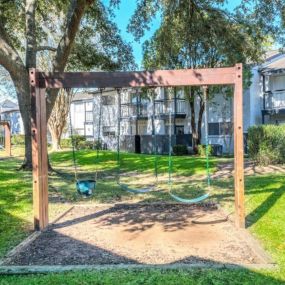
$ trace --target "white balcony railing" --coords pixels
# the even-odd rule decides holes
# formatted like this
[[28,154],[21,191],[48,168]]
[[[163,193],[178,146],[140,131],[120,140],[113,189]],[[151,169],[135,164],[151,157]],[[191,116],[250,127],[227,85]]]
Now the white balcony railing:
[[[121,107],[121,116],[125,118],[133,116],[142,117],[147,117],[152,115],[153,111],[152,106],[147,104],[137,104],[139,105],[131,104],[122,104]],[[155,101],[155,115],[158,116],[165,115],[169,114],[169,109],[173,115],[175,112],[175,101],[173,100],[164,100],[162,101]],[[185,114],[186,107],[185,104],[186,104],[184,99],[176,99],[176,114]]]
[[285,108],[285,91],[275,91],[270,93],[269,93],[265,95],[265,109],[276,109]]

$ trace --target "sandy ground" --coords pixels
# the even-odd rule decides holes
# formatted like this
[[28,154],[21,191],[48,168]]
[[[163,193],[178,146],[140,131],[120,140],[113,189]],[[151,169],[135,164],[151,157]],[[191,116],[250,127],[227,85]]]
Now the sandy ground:
[[[259,166],[254,164],[254,163],[246,161],[244,164],[244,171],[245,175],[254,175],[258,174],[259,175],[265,174],[284,173],[285,175],[285,165],[277,165]],[[233,177],[234,171],[234,166],[233,161],[232,163],[228,163],[218,164],[217,168],[218,168],[216,172],[212,175],[212,178],[222,178],[220,179]]]
[[[142,205],[138,204],[126,205],[119,204],[114,206],[77,206],[25,248],[14,256],[6,265],[43,265],[112,264],[173,264],[182,263],[186,264],[199,262],[215,264],[253,264],[261,262],[247,243],[245,237],[228,221],[215,224],[217,220],[224,219],[224,215],[217,209],[185,205],[172,205],[168,204],[162,205]],[[194,224],[192,220],[202,222],[202,224]]]

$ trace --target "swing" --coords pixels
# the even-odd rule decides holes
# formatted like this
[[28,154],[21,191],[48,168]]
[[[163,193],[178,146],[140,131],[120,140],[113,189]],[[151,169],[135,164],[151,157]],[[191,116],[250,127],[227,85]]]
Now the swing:
[[[149,187],[139,188],[133,188],[126,184],[120,182],[121,167],[120,146],[120,131],[121,125],[120,127],[121,115],[121,94],[120,89],[117,89],[118,101],[118,113],[117,134],[117,164],[118,168],[117,175],[117,183],[121,189],[127,192],[134,194],[142,194],[150,192],[155,189],[155,185]],[[153,144],[153,151],[155,159],[154,160],[154,174],[157,182],[158,175],[157,164],[157,142],[154,127],[154,117],[155,107],[153,103],[152,124],[152,135],[154,143]]]
[[[69,109],[70,127],[70,134],[72,146],[72,154],[74,170],[74,174],[76,183],[76,189],[78,193],[79,194],[85,197],[88,197],[92,195],[96,188],[97,174],[98,170],[96,166],[96,172],[94,181],[93,179],[78,179],[77,167],[76,156],[76,151],[73,134],[73,130],[70,110]],[[101,120],[102,99],[102,95],[103,89],[100,89],[100,98],[98,128],[98,143],[100,138]],[[99,154],[99,146],[97,146],[96,149],[96,161],[98,164]],[[95,140],[94,142],[94,147],[95,145]]]
[[180,202],[186,204],[195,204],[203,202],[205,200],[210,197],[210,192],[209,192],[211,185],[211,180],[209,166],[209,149],[208,128],[208,122],[207,105],[207,101],[206,86],[203,90],[204,94],[205,110],[205,133],[206,155],[206,160],[207,182],[207,188],[208,192],[198,197],[190,199],[184,198],[172,193],[172,187],[173,183],[172,178],[172,167],[173,161],[172,161],[171,140],[171,124],[172,126],[171,117],[171,110],[169,110],[169,157],[168,162],[169,160],[168,175],[168,189],[169,194],[172,198],[178,202]]

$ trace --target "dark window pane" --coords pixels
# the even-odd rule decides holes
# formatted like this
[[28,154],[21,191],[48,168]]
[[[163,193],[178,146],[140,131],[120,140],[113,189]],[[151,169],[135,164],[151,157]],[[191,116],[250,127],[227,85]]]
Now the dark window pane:
[[103,126],[103,136],[115,136],[115,127],[111,126]]
[[219,123],[208,123],[208,134],[211,135],[219,135]]
[[183,135],[184,133],[184,126],[176,126],[176,135]]
[[113,96],[102,96],[102,105],[114,105],[115,103],[115,97]]

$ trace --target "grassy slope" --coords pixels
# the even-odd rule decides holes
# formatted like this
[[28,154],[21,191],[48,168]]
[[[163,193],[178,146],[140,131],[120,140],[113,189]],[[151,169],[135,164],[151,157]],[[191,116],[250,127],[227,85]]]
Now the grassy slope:
[[0,161],[0,238],[0,256],[4,254],[6,250],[20,241],[32,230],[31,224],[32,200],[32,194],[31,187],[32,185],[30,173],[18,172],[16,170],[18,160],[12,159],[3,161]]
[[[162,272],[158,270],[136,271],[82,272],[42,276],[14,277],[3,277],[2,284],[285,284],[285,229],[284,225],[285,215],[285,179],[283,175],[267,175],[263,176],[252,176],[246,178],[247,219],[250,230],[261,240],[263,244],[280,266],[280,270],[254,272],[247,270],[234,271],[226,270],[216,270],[172,271]],[[0,161],[0,185],[2,190],[0,194],[0,220],[6,222],[0,225],[0,232],[6,235],[1,234],[0,241],[0,255],[12,245],[16,243],[26,234],[26,229],[30,229],[31,205],[31,186],[29,174],[15,172],[16,160]],[[200,174],[204,172],[204,160],[196,158],[187,158],[186,163],[184,158],[178,157],[174,164],[175,172],[180,175]],[[231,208],[233,203],[233,183],[231,179],[214,181],[214,194],[227,208]],[[63,196],[67,199],[78,199],[69,183],[60,177],[53,176],[50,182],[52,187],[52,194]],[[136,154],[124,158],[123,171],[132,171],[134,162],[139,167],[141,172],[152,171],[153,160],[152,156],[142,156],[139,162]],[[91,172],[94,170],[95,153],[82,152],[78,158],[79,163],[85,165],[84,170]],[[106,195],[100,192],[98,198],[93,198],[99,202],[105,201],[112,202],[120,195],[120,199],[132,199],[133,195],[120,193],[117,189],[114,194],[108,191]],[[114,154],[108,153],[100,158],[101,162],[96,168],[111,172],[115,169]],[[61,169],[70,163],[71,153],[64,152],[52,155],[52,162]],[[162,158],[159,162],[159,171],[161,175],[167,170],[167,158]],[[158,193],[148,199],[169,198],[163,193]],[[101,186],[101,190],[108,189],[111,185],[109,181],[104,181]]]

